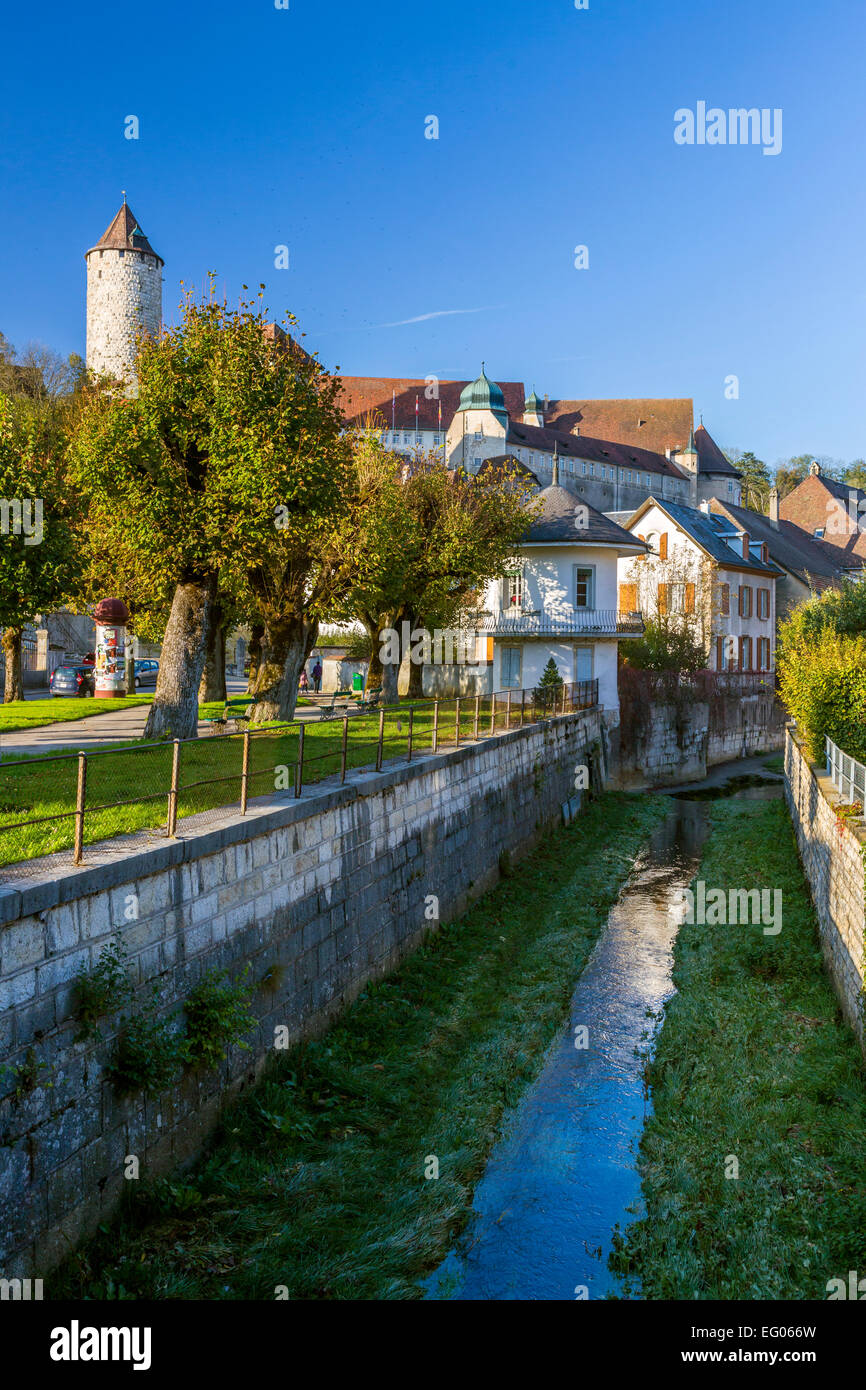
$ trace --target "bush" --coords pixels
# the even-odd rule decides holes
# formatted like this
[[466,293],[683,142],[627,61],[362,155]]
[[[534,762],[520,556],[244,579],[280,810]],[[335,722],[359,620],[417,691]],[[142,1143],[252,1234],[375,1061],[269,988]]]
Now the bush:
[[193,1065],[215,1066],[226,1057],[228,1045],[233,1044],[248,1049],[243,1036],[256,1026],[257,1020],[247,1012],[252,990],[241,983],[233,985],[224,972],[216,970],[205,975],[186,1000],[187,1035],[185,1048],[186,1060]]
[[829,736],[846,754],[866,763],[866,636],[839,633],[828,627],[816,637],[804,633],[802,610],[798,610],[783,630],[784,638],[777,662],[782,699],[803,733],[808,754],[814,761],[824,761],[824,738]]
[[686,626],[680,627],[650,619],[646,622],[644,635],[629,641],[623,649],[623,660],[625,665],[639,670],[693,672],[706,669],[708,654],[698,635]]
[[157,1013],[158,997],[154,988],[151,1000],[127,1021],[117,1040],[107,1071],[117,1090],[123,1095],[143,1090],[147,1094],[156,1095],[169,1087],[178,1073],[182,1059],[181,1041],[172,1028],[170,1019]]

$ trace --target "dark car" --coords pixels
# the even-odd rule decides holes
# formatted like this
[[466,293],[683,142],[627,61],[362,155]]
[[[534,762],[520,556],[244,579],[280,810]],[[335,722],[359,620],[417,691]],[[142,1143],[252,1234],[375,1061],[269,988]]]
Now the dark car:
[[93,697],[95,693],[95,668],[87,665],[64,665],[55,669],[49,680],[49,692],[54,697]]
[[156,687],[159,668],[159,662],[155,660],[135,660],[134,681],[135,689],[147,687]]

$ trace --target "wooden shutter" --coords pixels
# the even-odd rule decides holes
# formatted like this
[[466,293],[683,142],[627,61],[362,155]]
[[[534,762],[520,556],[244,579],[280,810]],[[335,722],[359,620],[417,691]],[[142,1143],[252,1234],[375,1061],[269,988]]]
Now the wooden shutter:
[[721,583],[721,614],[726,617],[730,612],[730,585],[727,583]]
[[724,638],[721,634],[716,637],[716,668],[720,673],[724,668]]
[[637,595],[637,583],[621,583],[619,586],[619,610],[623,613],[629,613],[637,611],[638,606]]
[[694,614],[695,610],[695,583],[686,583],[685,588],[685,614]]
[[664,583],[658,583],[658,590],[657,605],[659,615],[666,615],[668,611],[668,585]]
[[667,532],[661,532],[659,539],[659,555],[661,559],[667,559],[668,555],[668,536]]

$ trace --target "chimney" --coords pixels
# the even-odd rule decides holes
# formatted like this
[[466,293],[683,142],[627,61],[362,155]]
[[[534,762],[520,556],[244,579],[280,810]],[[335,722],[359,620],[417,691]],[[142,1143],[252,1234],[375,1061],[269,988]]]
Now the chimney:
[[777,488],[773,487],[769,494],[769,509],[768,516],[771,523],[778,530],[780,517],[779,510],[779,493]]

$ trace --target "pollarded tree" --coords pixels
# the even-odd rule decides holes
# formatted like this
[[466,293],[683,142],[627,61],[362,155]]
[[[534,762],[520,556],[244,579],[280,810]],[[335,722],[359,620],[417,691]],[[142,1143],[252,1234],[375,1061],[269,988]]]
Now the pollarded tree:
[[360,618],[372,642],[373,654],[368,675],[368,689],[382,689],[386,703],[396,703],[399,667],[410,645],[417,650],[424,644],[412,640],[412,631],[460,627],[464,609],[489,580],[501,574],[531,521],[533,508],[527,505],[528,489],[509,475],[477,477],[447,467],[438,455],[419,455],[408,465],[382,448],[375,434],[368,431],[357,437],[355,450],[357,519],[353,546],[345,561],[346,594],[342,610],[332,616]]
[[5,704],[24,698],[21,657],[23,629],[41,613],[62,604],[76,584],[79,562],[73,523],[76,502],[58,459],[36,441],[31,433],[21,433],[12,426],[8,401],[0,394],[0,627],[3,631],[2,645],[5,655]]
[[341,416],[335,402],[337,385],[284,331],[266,323],[260,301],[233,309],[212,300],[196,302],[187,294],[178,326],[139,346],[136,396],[94,394],[79,420],[72,451],[76,475],[89,495],[103,537],[130,566],[133,553],[156,593],[172,592],[158,683],[145,735],[196,736],[198,695],[219,590],[248,608],[250,598],[265,627],[264,652],[256,684],[257,717],[291,717],[298,675],[316,619],[316,590],[320,561],[344,515],[348,450],[341,438]]

